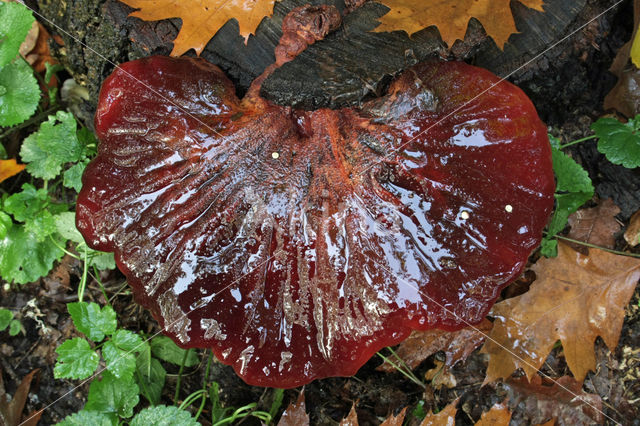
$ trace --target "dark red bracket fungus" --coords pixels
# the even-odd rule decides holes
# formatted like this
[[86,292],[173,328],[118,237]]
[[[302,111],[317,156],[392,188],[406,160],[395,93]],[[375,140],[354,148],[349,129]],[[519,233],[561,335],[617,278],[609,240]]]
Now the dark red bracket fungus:
[[437,327],[452,330],[482,321],[503,288],[521,273],[531,251],[538,245],[553,206],[554,180],[546,129],[524,92],[484,70],[461,63],[421,63],[404,72],[391,86],[387,95],[353,109],[300,111],[270,103],[251,91],[242,101],[236,98],[232,84],[218,68],[201,59],[153,57],[122,64],[103,84],[96,119],[100,151],[85,172],[77,207],[77,225],[92,248],[115,252],[118,265],[132,287],[137,301],[150,310],[169,335],[183,347],[210,347],[221,362],[231,365],[248,384],[289,388],[323,377],[353,375],[378,349],[401,342],[412,330]]

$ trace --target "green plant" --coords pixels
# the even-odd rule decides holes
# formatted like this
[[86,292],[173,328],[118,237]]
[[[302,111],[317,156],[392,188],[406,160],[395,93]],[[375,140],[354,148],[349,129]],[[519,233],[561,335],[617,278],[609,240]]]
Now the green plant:
[[611,162],[629,168],[640,167],[640,114],[625,123],[612,118],[601,118],[592,124],[591,128],[595,134],[562,145],[556,137],[549,135],[552,152],[553,166],[556,177],[556,207],[541,246],[541,255],[554,258],[557,254],[557,234],[566,227],[569,216],[576,211],[585,203],[593,197],[594,189],[592,182],[586,170],[561,150],[568,147],[591,140],[598,139],[597,149]]
[[15,336],[22,330],[22,326],[19,320],[14,319],[14,313],[8,309],[0,308],[0,332],[4,331],[8,327],[10,336]]

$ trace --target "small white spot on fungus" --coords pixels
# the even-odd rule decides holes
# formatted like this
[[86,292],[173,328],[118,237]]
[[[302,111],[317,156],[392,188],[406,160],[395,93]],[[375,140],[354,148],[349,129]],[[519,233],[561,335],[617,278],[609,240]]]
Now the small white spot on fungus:
[[278,159],[280,155],[278,152],[272,152],[271,156],[272,156],[273,159]]
[[469,219],[470,215],[468,211],[462,211],[460,215],[460,217],[464,220],[465,220]]
[[506,205],[505,207],[505,211],[509,213],[512,213],[513,211],[513,206],[511,205]]

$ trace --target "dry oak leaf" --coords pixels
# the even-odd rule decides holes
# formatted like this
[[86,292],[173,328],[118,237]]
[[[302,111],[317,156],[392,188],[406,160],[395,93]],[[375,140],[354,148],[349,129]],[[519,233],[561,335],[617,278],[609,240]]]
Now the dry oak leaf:
[[129,15],[147,21],[177,18],[182,19],[182,26],[178,35],[174,41],[174,45],[171,56],[180,56],[193,47],[199,56],[207,43],[227,21],[234,18],[238,21],[240,34],[247,41],[250,34],[255,34],[256,29],[264,17],[271,17],[276,0],[192,0],[188,1],[180,0],[119,0],[129,6],[138,9]]
[[480,420],[474,424],[476,426],[508,426],[510,422],[512,414],[505,402],[496,404],[487,412],[483,413]]
[[403,426],[406,413],[408,407],[406,407],[396,416],[395,417],[392,413],[382,424],[381,422],[380,426]]
[[490,313],[495,319],[493,328],[481,352],[489,354],[489,361],[485,383],[508,377],[518,368],[523,368],[530,381],[542,365],[557,340],[561,341],[567,363],[575,378],[581,382],[589,370],[595,370],[594,342],[599,335],[612,351],[617,345],[627,305],[640,278],[640,259],[616,255],[597,249],[590,249],[589,256],[579,253],[560,241],[558,248],[558,258],[542,259],[531,267],[538,277],[527,293],[496,304]]
[[304,390],[300,394],[296,403],[291,403],[288,407],[283,413],[278,423],[278,426],[309,426],[310,422],[309,416],[306,412]]
[[[444,367],[448,369],[452,367],[459,361],[463,361],[478,347],[482,344],[486,335],[492,328],[492,323],[485,318],[481,323],[473,327],[469,327],[453,332],[437,329],[422,331],[413,331],[409,337],[400,344],[395,353],[410,369],[414,369],[428,357],[440,351],[444,351],[446,356]],[[388,363],[384,363],[376,370],[388,372],[393,372],[397,369]]]
[[357,414],[356,409],[356,403],[354,403],[349,413],[346,418],[345,418],[340,422],[339,426],[359,426]]
[[17,163],[15,159],[10,159],[8,160],[0,160],[0,182],[1,182],[21,172],[25,167],[25,165]]
[[[613,248],[615,244],[615,234],[622,228],[615,217],[621,211],[611,198],[600,202],[596,207],[578,210],[569,217],[568,221],[571,228],[568,236],[573,239],[608,248]],[[573,247],[579,251],[586,253],[586,247],[574,245]]]
[[441,410],[436,414],[434,414],[431,412],[424,418],[420,425],[421,426],[455,426],[455,418],[457,411],[458,398],[449,404]]
[[640,244],[640,209],[631,216],[629,225],[626,230],[624,234],[624,239],[629,245],[633,247]]
[[[381,25],[376,28],[376,32],[401,30],[405,31],[410,35],[430,26],[437,26],[443,40],[451,47],[457,39],[463,41],[469,20],[473,17],[481,22],[488,35],[492,37],[498,46],[502,49],[511,34],[518,32],[511,10],[510,0],[441,0],[437,1],[411,0],[375,0],[391,9],[388,13],[380,18]],[[522,4],[531,9],[542,11],[544,0],[519,0]]]

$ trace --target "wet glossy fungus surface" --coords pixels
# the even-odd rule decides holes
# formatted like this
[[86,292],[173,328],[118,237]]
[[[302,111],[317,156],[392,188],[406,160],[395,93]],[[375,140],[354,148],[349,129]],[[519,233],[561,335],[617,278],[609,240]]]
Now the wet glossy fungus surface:
[[488,72],[462,63],[424,63],[407,70],[392,84],[388,95],[356,109],[301,111],[274,105],[254,95],[238,101],[231,83],[218,68],[202,60],[154,57],[123,64],[103,85],[96,120],[100,153],[86,170],[77,207],[77,225],[92,248],[115,252],[118,266],[127,277],[138,302],[149,309],[171,337],[183,347],[209,347],[249,384],[289,388],[317,378],[352,374],[380,348],[400,342],[413,330],[437,327],[454,330],[482,320],[504,286],[520,274],[532,249],[537,246],[553,205],[554,181],[546,130],[525,94],[505,81],[476,98],[499,79]]

